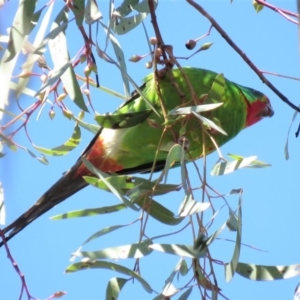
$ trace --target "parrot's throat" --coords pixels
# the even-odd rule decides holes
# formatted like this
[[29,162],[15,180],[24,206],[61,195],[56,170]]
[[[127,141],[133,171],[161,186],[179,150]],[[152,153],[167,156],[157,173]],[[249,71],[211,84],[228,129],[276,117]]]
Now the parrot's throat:
[[[121,170],[124,168],[114,160],[107,155],[107,153],[103,139],[99,136],[85,157],[88,160],[98,169],[103,172],[110,173],[116,172]],[[86,168],[84,164],[81,164],[77,171],[75,172],[74,177],[75,178],[81,177],[83,176],[92,175],[90,171]]]

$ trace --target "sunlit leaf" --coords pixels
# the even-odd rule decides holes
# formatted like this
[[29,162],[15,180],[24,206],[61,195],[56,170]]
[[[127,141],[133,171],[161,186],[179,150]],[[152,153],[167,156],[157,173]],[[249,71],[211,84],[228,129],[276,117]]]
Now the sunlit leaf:
[[[255,160],[249,165],[244,167],[247,168],[262,168],[269,167],[272,165],[270,164],[262,161],[256,160]],[[244,157],[239,155],[233,154],[228,153],[227,155],[231,158],[237,160],[243,160],[244,158]]]
[[168,174],[170,168],[174,167],[174,165],[180,161],[181,161],[182,157],[184,154],[184,152],[183,147],[178,144],[176,144],[172,146],[167,156],[166,162],[165,165],[165,178],[164,182],[166,183],[167,182]]
[[[113,176],[109,176],[105,178],[107,182],[114,186],[119,188],[123,192],[128,194],[131,199],[132,193],[136,188],[139,191],[138,196],[142,194],[161,195],[168,193],[172,191],[177,191],[180,189],[180,185],[170,184],[159,184],[155,181],[150,181],[146,179],[134,176],[124,175],[117,175]],[[86,182],[98,188],[108,191],[111,191],[104,182],[94,177],[84,176]]]
[[147,17],[147,13],[139,13],[135,15],[128,17],[124,17],[118,18],[118,20],[114,22],[112,28],[115,33],[119,35],[125,34],[133,29],[137,26]]
[[212,121],[208,119],[203,116],[192,111],[192,114],[202,121],[202,122],[210,128],[211,128],[225,135],[227,135],[227,133],[219,126]]
[[238,208],[237,223],[237,224],[235,248],[234,251],[233,256],[229,264],[225,264],[225,274],[226,282],[229,282],[233,277],[238,265],[239,256],[240,256],[241,245],[242,225],[242,211],[241,207],[242,203],[242,189],[239,196]]
[[200,252],[196,250],[195,250],[193,246],[177,244],[153,244],[149,246],[149,247],[154,250],[170,254],[180,256],[192,258],[199,258],[204,256],[205,254],[205,252]]
[[145,121],[151,113],[153,111],[149,110],[145,110],[145,111],[136,112],[121,114],[115,114],[97,115],[95,118],[98,124],[105,128],[118,129],[125,128],[129,128],[137,125]]
[[195,106],[191,106],[185,107],[175,108],[169,111],[168,115],[181,115],[192,114],[192,112],[198,113],[208,111],[213,110],[223,105],[223,103],[215,103],[211,104],[206,104]]
[[189,270],[187,265],[186,260],[182,259],[180,262],[180,267],[179,271],[181,276],[185,276],[188,272]]
[[132,11],[133,6],[134,6],[140,1],[138,0],[123,0],[119,7],[116,8],[116,11],[123,17],[129,15]]
[[[32,71],[34,64],[41,56],[40,54],[36,54],[34,53],[35,47],[39,45],[42,41],[49,23],[53,8],[55,2],[51,2],[49,6],[45,6],[40,9],[39,14],[47,7],[47,10],[39,27],[34,41],[32,46],[28,41],[22,46],[29,52],[28,53],[25,63],[22,66],[23,72],[28,72],[29,73]],[[23,90],[26,86],[27,85],[30,78],[31,77],[27,77],[23,78],[19,78],[16,89],[17,93],[17,97],[19,97]],[[28,51],[28,45],[31,45],[32,51]],[[38,19],[33,22],[38,23]]]
[[76,122],[72,136],[67,140],[64,144],[54,148],[50,149],[43,148],[38,146],[34,146],[35,148],[36,149],[42,153],[43,153],[50,156],[60,156],[65,155],[67,154],[78,146],[81,140],[81,132],[80,128]]
[[127,72],[125,57],[123,51],[119,42],[114,36],[108,29],[106,25],[100,21],[100,23],[103,27],[108,37],[112,44],[119,66],[121,72],[121,76],[122,76],[125,94],[128,99],[130,98],[130,90],[128,77],[126,76]]
[[10,139],[0,132],[0,138],[3,144],[5,144],[13,151],[17,151],[17,147],[16,146],[11,140],[12,139]]
[[117,300],[122,289],[128,280],[121,278],[114,277],[109,280],[106,290],[106,300]]
[[27,152],[30,156],[36,159],[40,162],[46,165],[50,164],[49,163],[45,156],[42,153],[42,157],[39,157],[35,155],[32,151],[24,147],[22,149]]
[[281,279],[285,279],[294,277],[300,275],[300,264],[289,265],[283,266],[271,266],[259,265],[243,263],[239,262],[237,266],[236,273],[248,279],[258,281],[271,281]]
[[160,294],[155,299],[159,299],[159,296],[161,295],[165,297],[164,299],[167,297],[171,297],[179,292],[179,290],[175,288],[175,287],[172,283],[176,275],[179,272],[182,260],[182,258],[180,258],[178,263],[177,263],[169,276],[165,281],[165,283],[163,288]]
[[225,81],[223,74],[218,74],[215,78],[214,80],[211,88],[207,95],[205,102],[208,103],[219,103],[223,101],[222,97],[224,93]]
[[184,293],[182,293],[178,299],[179,300],[185,300],[189,299],[189,297],[192,291],[192,287],[188,288]]
[[13,25],[10,30],[10,41],[7,49],[8,53],[5,55],[4,62],[8,62],[14,58],[17,53],[22,49],[23,42],[27,35],[31,32],[35,25],[32,21],[37,0],[20,0],[17,11],[14,18]]
[[214,176],[216,176],[228,174],[233,172],[239,169],[244,168],[250,165],[255,161],[257,157],[256,156],[252,156],[250,157],[249,157],[241,159],[228,162],[226,161],[220,162],[214,165],[211,171],[211,175]]
[[148,247],[152,244],[152,240],[146,240],[139,243],[137,243],[126,245],[106,248],[98,251],[79,251],[71,254],[74,256],[90,258],[91,259],[120,259],[135,258],[135,259],[143,257],[149,255],[152,251],[153,250]]
[[133,271],[127,268],[115,263],[103,261],[94,261],[89,260],[80,262],[71,265],[66,269],[66,273],[74,272],[86,269],[106,269],[122,273],[123,274],[127,275],[134,278],[135,279],[139,282],[140,282],[143,287],[148,293],[152,293],[152,289],[150,286],[140,275]]
[[102,172],[99,170],[94,166],[88,160],[83,157],[81,157],[81,159],[89,171],[98,176],[107,186],[114,195],[128,207],[132,208],[133,210],[138,211],[138,209],[136,206],[126,199],[126,198],[120,190],[120,189],[114,186],[108,181],[106,180],[107,174]]
[[127,97],[119,93],[104,86],[103,85],[97,86],[97,84],[92,78],[88,78],[77,75],[76,74],[77,79],[82,81],[84,82],[88,82],[90,86],[92,86],[100,90],[105,92],[106,93],[114,96],[119,98],[123,100],[127,100]]
[[110,213],[117,212],[126,208],[127,207],[123,204],[117,204],[119,205],[107,206],[99,208],[86,209],[73,211],[57,215],[54,216],[49,219],[53,220],[60,220],[74,218],[83,217],[98,216],[98,215]]
[[[78,83],[76,77],[74,70],[70,61],[66,37],[65,34],[65,30],[61,30],[57,36],[49,41],[48,43],[52,60],[54,64],[56,70],[59,70],[65,66],[69,62],[70,64],[61,75],[60,78],[69,96],[80,109],[87,112],[88,110],[86,105]],[[58,28],[62,22],[67,23],[67,14],[66,10],[62,10],[55,19],[52,25],[51,30]]]
[[210,203],[206,202],[207,203],[198,202],[194,200],[190,200],[182,209],[179,216],[182,217],[183,217],[197,213],[201,212],[205,210],[210,207]]
[[78,123],[81,127],[89,131],[94,134],[96,134],[99,130],[100,127],[97,125],[89,123],[87,123],[76,117],[72,114],[70,116],[71,120],[72,119]]
[[209,277],[205,276],[203,273],[202,269],[200,266],[198,259],[193,259],[193,264],[192,262],[193,267],[194,275],[199,285],[205,289],[206,290],[212,291],[217,290],[215,291],[220,291],[220,289],[209,280]]
[[85,23],[89,25],[94,24],[92,23],[96,22],[102,18],[102,15],[98,8],[98,7],[95,1],[93,0],[87,0],[86,3],[84,14]]
[[73,13],[76,18],[76,23],[78,27],[82,26],[83,22],[84,16],[83,12],[85,7],[85,0],[72,0],[72,4],[70,7]]
[[158,221],[164,224],[171,225],[176,225],[180,223],[185,219],[176,217],[175,216],[172,212],[156,201],[145,196],[146,197],[141,197],[135,200],[135,204],[139,206],[145,210],[148,214]]

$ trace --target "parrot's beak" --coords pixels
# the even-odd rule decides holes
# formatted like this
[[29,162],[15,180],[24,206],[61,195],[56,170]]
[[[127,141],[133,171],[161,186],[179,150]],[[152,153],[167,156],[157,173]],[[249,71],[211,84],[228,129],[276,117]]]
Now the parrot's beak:
[[264,118],[265,117],[272,117],[274,115],[274,111],[271,105],[271,104],[268,99],[266,99],[267,104],[259,113],[258,117]]
[[272,117],[274,115],[274,111],[270,103],[266,106],[266,107],[264,111],[262,111],[262,117]]

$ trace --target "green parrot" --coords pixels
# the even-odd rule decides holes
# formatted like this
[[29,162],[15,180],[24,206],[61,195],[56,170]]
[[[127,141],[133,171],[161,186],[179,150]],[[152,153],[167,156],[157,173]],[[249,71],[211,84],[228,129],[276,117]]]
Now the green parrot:
[[[215,72],[197,68],[183,67],[185,77],[179,69],[162,72],[156,81],[153,74],[148,75],[140,89],[145,97],[143,97],[137,92],[127,101],[113,113],[113,117],[119,117],[120,121],[115,124],[110,128],[102,127],[95,136],[76,163],[47,191],[40,198],[31,208],[3,230],[7,241],[37,218],[87,185],[82,176],[92,175],[82,162],[81,157],[85,158],[101,171],[111,174],[125,174],[155,172],[164,168],[170,146],[181,142],[183,137],[186,144],[187,160],[194,160],[203,157],[203,127],[212,136],[219,147],[236,136],[241,130],[258,122],[264,117],[271,117],[274,113],[269,100],[265,95],[253,89],[245,87],[224,79],[224,90],[221,101],[223,103],[220,107],[200,114],[220,126],[227,134],[223,134],[214,129],[204,125],[194,114],[178,115],[168,114],[176,109],[206,104],[209,99],[208,95],[217,76]],[[215,147],[210,138],[205,138],[205,154],[213,152]],[[130,122],[131,114],[134,119],[137,115],[141,118],[130,126],[124,127],[122,123]],[[181,164],[175,161],[174,166]]]

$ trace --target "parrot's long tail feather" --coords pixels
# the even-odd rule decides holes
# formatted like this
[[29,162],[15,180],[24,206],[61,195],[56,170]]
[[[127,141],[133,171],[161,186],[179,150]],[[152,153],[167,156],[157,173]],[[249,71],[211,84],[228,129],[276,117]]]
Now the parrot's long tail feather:
[[[8,234],[5,238],[6,242],[14,236],[21,231],[33,221],[46,212],[64,200],[83,188],[88,185],[81,176],[74,176],[76,171],[78,167],[81,162],[77,162],[72,168],[63,175],[61,179],[56,182],[48,191],[43,194],[40,198],[32,207],[13,222],[2,230],[5,235]],[[3,246],[3,242],[4,241],[0,242],[0,247]]]

